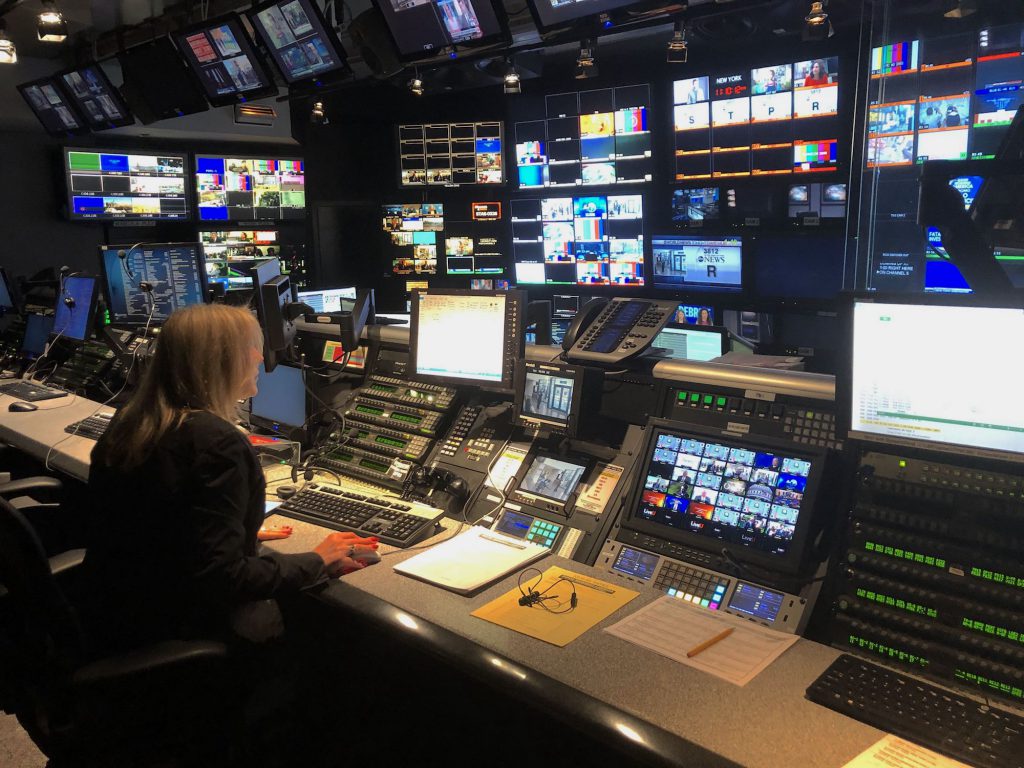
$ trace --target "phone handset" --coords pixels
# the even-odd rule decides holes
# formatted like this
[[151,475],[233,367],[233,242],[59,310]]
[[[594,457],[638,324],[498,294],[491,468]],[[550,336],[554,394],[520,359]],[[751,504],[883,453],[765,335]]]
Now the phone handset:
[[591,299],[578,310],[564,336],[562,344],[563,350],[567,351],[571,349],[580,335],[589,327],[608,303],[610,299],[597,297]]
[[[649,350],[657,335],[670,320],[678,306],[678,302],[673,300],[647,299],[616,297],[593,308],[591,302],[581,309],[578,329],[575,325],[567,332],[564,344],[566,350],[563,356],[570,361],[603,365],[619,365],[627,360],[641,356]],[[575,334],[570,340],[570,335],[574,330]]]

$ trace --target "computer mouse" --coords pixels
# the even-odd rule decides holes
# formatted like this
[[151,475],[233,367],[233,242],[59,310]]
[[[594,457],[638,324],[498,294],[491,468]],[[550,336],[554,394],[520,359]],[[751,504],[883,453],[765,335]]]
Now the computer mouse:
[[34,403],[21,401],[17,401],[10,404],[8,407],[8,412],[29,412],[37,410],[38,406]]
[[354,554],[351,558],[358,561],[365,566],[373,565],[380,562],[381,558],[377,551],[367,551]]

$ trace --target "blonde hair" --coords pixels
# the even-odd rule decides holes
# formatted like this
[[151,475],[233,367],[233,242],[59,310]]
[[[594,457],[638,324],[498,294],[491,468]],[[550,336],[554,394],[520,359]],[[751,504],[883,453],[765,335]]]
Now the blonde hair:
[[154,447],[168,431],[178,426],[189,411],[207,411],[229,421],[235,419],[237,398],[246,379],[253,374],[249,348],[262,346],[262,334],[256,319],[247,309],[215,304],[191,306],[175,311],[165,323],[160,333],[155,353],[133,397],[118,413],[104,436],[103,463],[108,466],[133,467],[143,462]]

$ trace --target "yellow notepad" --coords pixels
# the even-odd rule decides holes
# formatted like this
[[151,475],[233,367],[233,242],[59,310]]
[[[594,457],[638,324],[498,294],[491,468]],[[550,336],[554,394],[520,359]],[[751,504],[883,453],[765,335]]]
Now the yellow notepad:
[[[561,647],[566,645],[628,603],[640,593],[617,585],[553,566],[545,571],[539,584],[535,588],[536,576],[523,579],[524,590],[530,587],[540,592],[555,584],[547,595],[558,595],[557,606],[554,601],[549,603],[550,611],[538,606],[526,607],[519,605],[521,594],[519,589],[515,588],[472,613],[474,616]],[[554,584],[561,577],[570,580],[576,588],[577,608],[565,613],[554,613],[569,607],[572,588],[565,582]]]

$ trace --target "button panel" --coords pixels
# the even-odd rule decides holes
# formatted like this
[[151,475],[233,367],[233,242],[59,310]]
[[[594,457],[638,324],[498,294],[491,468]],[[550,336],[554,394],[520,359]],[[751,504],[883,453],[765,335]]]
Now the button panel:
[[719,609],[730,584],[730,580],[718,574],[692,567],[682,563],[665,560],[655,579],[654,586],[666,592],[669,596],[684,600],[696,606],[714,610]]

